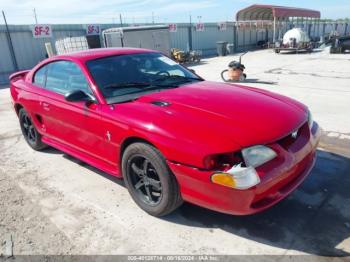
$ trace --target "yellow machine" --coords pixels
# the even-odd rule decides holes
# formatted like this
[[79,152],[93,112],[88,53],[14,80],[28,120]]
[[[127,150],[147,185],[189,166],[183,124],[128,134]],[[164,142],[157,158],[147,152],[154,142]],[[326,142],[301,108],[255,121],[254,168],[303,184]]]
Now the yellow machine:
[[189,51],[187,52],[179,49],[173,48],[172,50],[171,48],[171,53],[172,59],[173,59],[180,63],[181,63],[200,62],[201,58],[201,56],[200,52],[196,51]]

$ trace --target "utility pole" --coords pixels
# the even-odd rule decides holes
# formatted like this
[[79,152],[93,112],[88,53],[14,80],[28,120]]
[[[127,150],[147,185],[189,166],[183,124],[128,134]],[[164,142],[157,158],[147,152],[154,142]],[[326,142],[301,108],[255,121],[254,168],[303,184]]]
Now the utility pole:
[[188,39],[189,41],[188,46],[189,50],[187,51],[192,51],[192,47],[193,49],[192,44],[192,17],[190,13],[189,18],[189,22],[188,35]]
[[153,11],[152,14],[152,24],[155,24],[154,13]]
[[14,71],[18,71],[18,66],[13,45],[10,33],[7,22],[6,18],[5,13],[6,12],[2,11],[3,18],[5,23],[7,39],[10,51],[10,53],[12,60],[14,68]]
[[35,20],[35,23],[38,24],[37,17],[36,10],[34,7],[33,12]]
[[276,16],[274,16],[273,21],[273,43],[276,43]]
[[120,26],[123,27],[123,25],[122,16],[120,12],[119,16],[120,22]]

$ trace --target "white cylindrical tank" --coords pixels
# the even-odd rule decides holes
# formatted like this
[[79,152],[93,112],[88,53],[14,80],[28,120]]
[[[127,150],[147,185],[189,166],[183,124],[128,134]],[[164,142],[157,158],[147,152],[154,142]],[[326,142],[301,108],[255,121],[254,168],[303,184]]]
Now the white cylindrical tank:
[[301,43],[309,43],[310,41],[310,39],[307,33],[300,28],[293,28],[285,33],[283,37],[283,44],[286,45],[290,44],[290,43],[295,41],[295,42],[297,45]]

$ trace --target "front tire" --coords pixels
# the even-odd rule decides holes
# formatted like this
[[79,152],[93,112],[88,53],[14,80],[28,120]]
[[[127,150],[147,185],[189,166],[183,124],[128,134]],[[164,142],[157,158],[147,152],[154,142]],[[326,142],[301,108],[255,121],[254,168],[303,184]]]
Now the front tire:
[[154,216],[159,217],[169,214],[183,203],[180,193],[178,184],[175,177],[170,170],[166,163],[165,159],[159,151],[154,147],[145,143],[134,143],[127,147],[122,158],[122,168],[124,180],[129,192],[133,199],[139,207],[148,213]]
[[41,141],[41,136],[37,130],[31,118],[27,112],[23,108],[19,110],[19,120],[22,133],[26,141],[31,148],[38,151],[43,149],[47,147],[48,146]]

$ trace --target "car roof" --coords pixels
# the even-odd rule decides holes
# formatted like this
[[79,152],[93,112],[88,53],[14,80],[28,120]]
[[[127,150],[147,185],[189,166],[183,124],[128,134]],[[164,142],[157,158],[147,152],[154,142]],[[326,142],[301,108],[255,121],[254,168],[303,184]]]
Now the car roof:
[[54,60],[66,59],[68,58],[81,61],[82,62],[110,56],[119,55],[135,54],[144,53],[159,53],[159,51],[137,48],[98,48],[94,49],[90,49],[82,51],[74,52],[61,55],[53,56]]

